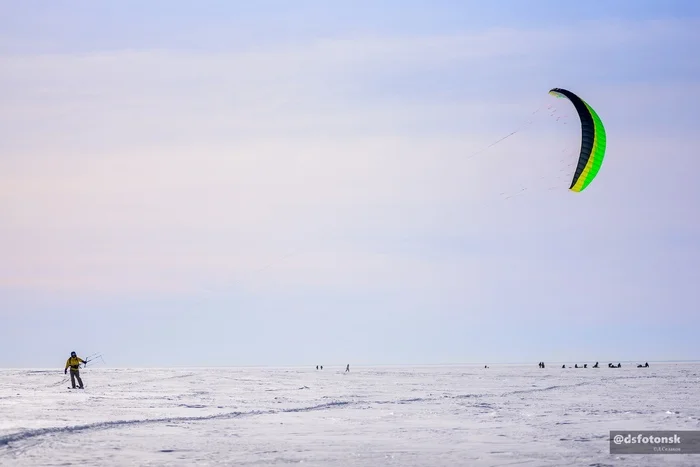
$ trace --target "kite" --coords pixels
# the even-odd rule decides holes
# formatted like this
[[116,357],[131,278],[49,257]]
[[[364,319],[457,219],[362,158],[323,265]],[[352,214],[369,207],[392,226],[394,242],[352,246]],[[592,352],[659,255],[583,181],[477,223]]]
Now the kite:
[[582,132],[580,153],[578,161],[569,189],[575,192],[581,192],[589,185],[598,174],[604,158],[606,146],[606,133],[603,123],[595,111],[583,100],[572,92],[561,88],[553,88],[548,93],[558,98],[567,98],[574,106],[580,119]]

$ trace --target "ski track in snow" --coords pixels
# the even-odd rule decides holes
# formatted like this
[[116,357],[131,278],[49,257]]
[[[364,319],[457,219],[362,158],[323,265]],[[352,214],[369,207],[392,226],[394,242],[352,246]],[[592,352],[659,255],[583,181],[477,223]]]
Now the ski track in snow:
[[307,368],[131,369],[89,368],[81,372],[87,387],[84,391],[68,391],[61,370],[0,370],[0,465],[107,465],[286,465],[290,463],[325,466],[421,465],[528,466],[572,465],[603,466],[700,465],[700,455],[615,456],[609,454],[609,429],[700,429],[700,364],[657,364],[642,370],[629,365],[620,369],[537,368],[532,366],[461,366],[354,368],[347,374],[341,369],[316,370]]
[[267,413],[304,412],[315,410],[320,410],[340,406],[347,405],[349,402],[336,402],[320,405],[275,411],[230,412],[206,416],[172,417],[164,418],[106,421],[90,424],[29,430],[0,437],[0,447],[8,445],[11,443],[24,440],[48,435],[63,434],[69,434],[93,430],[101,430],[132,425],[185,422],[215,420],[223,420],[246,416],[259,415]]

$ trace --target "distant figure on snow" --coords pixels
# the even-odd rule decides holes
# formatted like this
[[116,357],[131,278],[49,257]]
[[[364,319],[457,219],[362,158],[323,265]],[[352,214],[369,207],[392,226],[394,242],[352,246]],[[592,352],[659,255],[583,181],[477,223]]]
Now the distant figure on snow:
[[319,370],[319,366],[317,364],[316,366],[316,370]]
[[586,365],[585,363],[583,368],[587,369],[585,368],[587,368],[587,363]]
[[566,364],[562,365],[562,367],[563,369],[567,367],[564,365]]
[[599,368],[599,362],[596,362],[594,366],[591,368]]
[[648,362],[646,362],[645,365],[640,365],[642,364],[637,365],[637,368],[648,368],[649,366]]
[[82,380],[79,374],[79,367],[80,363],[86,364],[87,362],[77,356],[75,351],[73,351],[68,359],[64,371],[65,375],[70,367],[70,374],[72,386],[74,390],[76,387],[76,378],[79,385],[79,390],[84,388]]
[[486,364],[484,368],[487,369],[488,369],[488,367]]
[[350,366],[351,365],[347,364],[345,372],[349,372],[350,370]]
[[320,369],[323,370],[323,365],[322,366],[321,364]]

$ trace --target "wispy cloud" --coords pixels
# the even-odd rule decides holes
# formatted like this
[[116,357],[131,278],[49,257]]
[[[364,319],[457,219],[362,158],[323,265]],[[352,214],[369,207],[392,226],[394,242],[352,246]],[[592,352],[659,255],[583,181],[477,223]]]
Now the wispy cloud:
[[[493,201],[497,191],[518,189],[502,180],[519,178],[533,165],[532,155],[549,152],[548,134],[528,132],[476,159],[462,158],[523,121],[547,88],[513,91],[503,88],[495,95],[492,83],[481,83],[485,91],[445,96],[435,70],[463,76],[469,88],[470,65],[495,74],[495,83],[512,83],[521,79],[497,73],[519,70],[528,72],[527,82],[536,82],[570,68],[573,60],[605,60],[603,49],[613,58],[631,48],[681,42],[697,37],[697,20],[630,23],[593,22],[547,30],[500,29],[472,35],[334,40],[226,54],[197,54],[178,51],[129,51],[98,54],[3,57],[1,83],[10,93],[1,117],[8,124],[9,158],[4,160],[3,197],[8,226],[15,232],[40,232],[32,245],[28,236],[4,256],[46,264],[88,263],[83,257],[97,258],[109,270],[109,257],[96,254],[103,248],[125,256],[130,250],[141,259],[114,267],[124,275],[133,266],[167,270],[184,251],[197,250],[203,267],[211,267],[211,258],[246,251],[249,258],[266,257],[266,248],[282,251],[310,232],[374,227],[407,230],[431,222],[430,211],[440,211],[441,203],[460,203],[485,193]],[[654,114],[681,116],[690,106],[678,106],[679,99],[698,99],[697,84],[676,85],[603,81],[590,68],[599,84],[589,91],[610,127],[611,158],[605,171],[642,176],[635,155],[625,150],[639,136],[633,123]],[[421,93],[377,96],[376,82],[392,76],[399,87],[428,71],[431,79],[414,85]],[[554,73],[533,70],[554,53]],[[469,214],[476,223],[493,214],[478,207]],[[159,247],[169,252],[171,260],[145,253]],[[659,148],[684,144],[655,136]],[[104,274],[104,282],[114,287],[120,273]],[[87,286],[90,282],[77,273],[75,283]],[[547,157],[539,157],[536,163],[544,169]],[[63,284],[71,275],[61,274]]]

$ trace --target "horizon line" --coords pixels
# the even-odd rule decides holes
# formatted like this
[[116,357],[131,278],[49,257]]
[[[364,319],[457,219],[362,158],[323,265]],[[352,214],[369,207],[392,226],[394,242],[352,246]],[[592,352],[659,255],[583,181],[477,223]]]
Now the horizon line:
[[[102,365],[94,367],[81,368],[81,370],[94,368],[111,369],[195,369],[218,368],[251,368],[262,369],[267,368],[271,369],[298,368],[313,368],[317,365],[303,365],[298,364],[294,365],[213,365],[191,366],[110,366]],[[496,366],[527,366],[534,365],[534,362],[506,362],[492,363],[484,362],[482,363],[392,363],[370,364],[350,364],[351,367],[367,368],[378,367],[435,367],[442,366],[447,367],[493,365]],[[645,360],[645,362],[660,364],[677,363],[700,363],[700,359],[671,359],[669,360]],[[0,370],[51,370],[57,367],[60,372],[60,366],[54,367],[0,367]],[[637,364],[641,361],[635,360],[614,360],[618,363]],[[324,369],[337,368],[345,368],[345,365],[324,365]],[[548,364],[566,364],[571,362],[563,361],[552,361]],[[607,360],[598,360],[598,362],[603,361]],[[573,363],[578,364],[577,360]],[[610,359],[610,363],[614,362]]]

